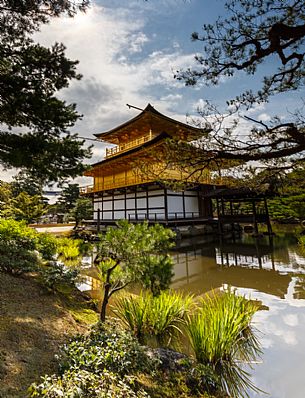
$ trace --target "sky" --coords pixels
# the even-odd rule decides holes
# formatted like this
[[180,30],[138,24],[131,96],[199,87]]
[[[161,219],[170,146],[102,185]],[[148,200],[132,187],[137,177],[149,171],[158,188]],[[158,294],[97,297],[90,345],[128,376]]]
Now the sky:
[[[94,139],[93,134],[106,131],[135,116],[139,112],[134,109],[128,109],[127,103],[143,109],[149,102],[159,111],[169,116],[185,122],[189,120],[188,115],[197,115],[197,109],[207,99],[222,105],[228,100],[249,87],[257,87],[260,74],[253,78],[242,73],[231,79],[224,79],[218,86],[209,88],[199,85],[195,87],[186,87],[183,83],[174,79],[175,71],[195,66],[194,55],[201,52],[201,43],[191,41],[191,34],[195,31],[200,32],[204,23],[212,23],[220,15],[224,15],[224,0],[94,0],[86,14],[79,13],[73,18],[63,18],[55,19],[49,24],[42,27],[41,32],[36,35],[35,39],[44,45],[51,46],[55,41],[65,43],[67,56],[74,60],[79,60],[78,70],[83,76],[82,81],[72,81],[69,87],[59,92],[60,97],[77,104],[77,109],[83,116],[82,120],[78,121],[72,130],[82,136]],[[269,120],[271,112],[283,112],[283,100],[277,97],[270,106],[260,105],[251,112],[263,120]],[[93,156],[87,163],[93,163],[102,159],[107,145],[103,143],[94,143]],[[285,98],[285,107],[294,106],[297,94]],[[91,180],[86,178],[80,178],[76,180],[81,184],[90,184]]]

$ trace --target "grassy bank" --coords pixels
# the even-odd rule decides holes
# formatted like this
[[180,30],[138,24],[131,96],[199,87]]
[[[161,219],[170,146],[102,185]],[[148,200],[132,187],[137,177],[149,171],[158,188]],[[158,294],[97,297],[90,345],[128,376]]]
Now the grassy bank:
[[88,324],[92,323],[98,319],[82,296],[76,291],[65,294],[58,294],[48,293],[33,275],[16,278],[0,271],[0,398],[12,398],[25,397],[27,387],[33,382],[39,380],[41,375],[54,373],[57,369],[57,362],[54,355],[58,353],[58,348],[74,334],[88,330]]

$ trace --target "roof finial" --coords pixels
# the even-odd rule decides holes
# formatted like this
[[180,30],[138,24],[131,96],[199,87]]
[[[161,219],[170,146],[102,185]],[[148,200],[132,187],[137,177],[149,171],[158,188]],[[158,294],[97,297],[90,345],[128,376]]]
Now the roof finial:
[[128,104],[125,105],[130,109],[131,108],[132,108],[142,111],[143,111],[145,110],[138,107]]

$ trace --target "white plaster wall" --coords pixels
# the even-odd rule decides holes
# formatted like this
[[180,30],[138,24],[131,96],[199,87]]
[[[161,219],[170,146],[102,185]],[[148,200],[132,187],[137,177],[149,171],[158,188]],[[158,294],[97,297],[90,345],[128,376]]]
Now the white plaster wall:
[[156,207],[163,207],[164,205],[164,196],[159,196],[157,197],[149,197],[148,203],[149,207],[149,208]]
[[125,205],[124,207],[124,200],[116,200],[114,203],[114,209],[124,209]]
[[146,198],[139,198],[141,199],[137,199],[137,208],[146,208],[147,204],[146,205],[146,201],[147,203]]
[[123,211],[115,211],[114,213],[114,217],[115,221],[117,219],[124,219],[125,217],[125,212]]
[[93,206],[94,204],[94,211],[98,211],[96,210],[101,209],[102,205],[101,207],[102,203],[94,202]]
[[176,216],[172,213],[180,213],[178,214],[177,215],[177,217],[183,217],[183,203],[182,196],[168,196],[168,208],[169,218],[173,218]]
[[105,201],[103,204],[103,209],[104,211],[111,210],[112,210],[112,201]]
[[197,213],[199,212],[198,203],[198,198],[196,197],[185,197],[185,209],[186,213],[189,212],[193,212]]
[[162,189],[158,190],[152,190],[148,192],[148,194],[149,196],[154,195],[158,195],[163,196],[164,194],[164,190],[160,190]]
[[126,208],[129,209],[134,209],[135,207],[135,200],[133,199],[127,199],[126,204]]
[[112,218],[112,212],[113,211],[109,212],[110,211],[106,212],[104,210],[103,215],[103,219],[107,220],[111,220]]

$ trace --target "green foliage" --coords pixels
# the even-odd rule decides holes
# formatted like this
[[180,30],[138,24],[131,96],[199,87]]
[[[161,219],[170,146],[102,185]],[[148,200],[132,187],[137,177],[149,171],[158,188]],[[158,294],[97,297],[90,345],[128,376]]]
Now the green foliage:
[[25,192],[21,192],[18,196],[14,198],[12,202],[14,218],[17,220],[24,220],[28,223],[38,221],[41,216],[46,213],[46,206],[42,199],[41,195],[37,195],[31,196]]
[[63,188],[60,196],[57,203],[58,209],[61,212],[65,213],[69,213],[73,208],[74,207],[77,200],[80,196],[79,189],[79,185],[77,184],[69,184]]
[[58,251],[58,240],[54,235],[47,233],[37,233],[36,236],[36,250],[39,252],[43,259],[47,260],[51,260],[55,257],[54,256]]
[[[14,183],[6,183],[1,181],[0,188],[0,216],[7,218],[13,218],[17,220],[24,220],[28,223],[38,221],[41,216],[47,211],[47,206],[40,192],[33,195],[25,191],[20,190],[21,186],[18,182],[18,186],[14,185]],[[25,183],[26,187],[25,188],[29,191],[31,191],[31,186]],[[34,192],[36,188],[34,186],[32,191]]]
[[78,199],[77,199],[75,204],[71,211],[71,214],[75,221],[75,227],[77,227],[81,222],[82,221],[86,219],[91,219],[93,216],[93,207],[92,202],[90,199],[86,198],[80,198]]
[[32,271],[36,269],[40,262],[38,254],[45,260],[50,260],[55,255],[57,246],[55,238],[47,234],[41,234],[35,231],[34,229],[27,227],[25,222],[21,222],[10,219],[0,219],[0,239],[1,243],[0,252],[0,269],[15,274]]
[[[117,228],[109,228],[105,234],[100,236],[100,241],[97,245],[97,256],[95,262],[98,269],[100,278],[104,285],[104,296],[101,313],[101,319],[105,321],[106,311],[106,307],[111,296],[116,292],[122,289],[132,282],[140,282],[151,288],[154,293],[158,293],[162,289],[168,287],[172,276],[172,262],[169,256],[166,252],[173,244],[171,240],[175,235],[171,230],[167,229],[160,225],[149,226],[148,223],[136,224],[130,224],[124,220],[117,223]],[[164,273],[160,272],[164,269]]]
[[25,249],[32,250],[36,249],[35,245],[38,235],[34,229],[27,227],[25,222],[21,222],[10,219],[0,219],[0,237],[1,241],[10,243],[11,242],[16,242],[16,244]]
[[215,371],[212,367],[208,365],[204,365],[199,363],[190,370],[187,375],[187,384],[190,389],[192,393],[197,395],[206,392],[213,394],[218,392],[218,396],[222,388],[220,375],[219,377]]
[[[76,61],[69,60],[65,55],[65,48],[63,44],[56,43],[48,48],[34,42],[32,34],[39,32],[40,25],[46,23],[53,17],[57,17],[63,14],[73,16],[79,8],[85,11],[88,1],[33,1],[1,1],[0,32],[1,41],[0,56],[1,61],[0,80],[6,83],[0,86],[0,121],[2,128],[0,134],[0,162],[6,167],[13,167],[26,169],[41,180],[50,181],[55,181],[79,175],[84,169],[82,159],[90,155],[90,150],[83,147],[84,141],[76,139],[75,135],[69,134],[69,130],[80,117],[75,108],[75,104],[67,104],[56,96],[57,91],[66,87],[71,79],[80,79],[80,75],[76,71]],[[12,127],[17,127],[19,131],[14,131]]]
[[103,324],[95,327],[90,334],[79,336],[63,347],[60,357],[62,376],[45,376],[40,384],[33,384],[29,389],[29,397],[45,397],[49,398],[62,397],[90,397],[94,398],[119,397],[125,398],[148,397],[146,393],[137,387],[132,376],[141,371],[149,371],[154,368],[154,362],[146,354],[143,347],[128,333],[120,329],[117,325]]
[[121,330],[117,324],[107,324],[97,325],[89,335],[85,336],[80,336],[76,338],[70,343],[63,347],[61,356],[60,357],[62,370],[84,370],[96,373],[101,373],[105,370],[116,373],[121,376],[129,374],[133,374],[145,368],[152,368],[153,364],[146,354],[143,347],[141,347],[137,340],[128,332]]
[[146,269],[140,284],[146,289],[149,289],[153,294],[155,296],[159,295],[162,291],[168,289],[171,280],[173,276],[173,263],[171,257],[166,255],[153,255],[153,254],[145,259],[146,265]]
[[81,250],[80,248],[82,241],[78,239],[63,238],[59,238],[58,241],[58,247],[57,252],[59,255],[60,259],[67,260],[71,260],[79,258],[81,254]]
[[277,176],[277,196],[268,200],[269,213],[272,219],[281,221],[282,220],[297,219],[301,220],[305,218],[305,168],[301,162],[295,170],[289,172],[285,172]]
[[0,241],[0,270],[7,272],[14,275],[20,275],[20,274],[37,270],[40,263],[38,258],[37,253],[24,248],[17,243],[13,241],[9,242]]
[[79,276],[79,269],[74,267],[73,268],[65,266],[64,264],[53,262],[49,262],[48,265],[41,269],[40,271],[44,285],[49,289],[54,291],[55,289],[60,287],[63,285],[74,286]]
[[220,378],[220,382],[223,390],[228,392],[233,397],[240,397],[240,392],[254,387],[247,372],[240,367],[239,361],[251,363],[251,361],[256,360],[260,352],[259,344],[250,324],[253,316],[258,309],[257,304],[247,300],[244,297],[238,296],[231,292],[227,292],[223,294],[205,298],[202,302],[202,307],[195,313],[189,316],[187,323],[187,332],[193,351],[198,362],[206,366],[210,366]]
[[0,180],[0,217],[7,218],[13,218],[14,214],[14,210],[11,204],[13,196],[11,188],[11,184],[5,182]]
[[158,344],[168,346],[177,342],[177,337],[182,335],[182,328],[185,322],[186,313],[188,314],[193,305],[193,301],[192,296],[184,296],[180,293],[172,291],[161,292],[157,297],[150,293],[142,293],[138,296],[129,296],[118,299],[113,310],[118,317],[141,342],[148,341],[154,338]]
[[112,397],[121,398],[149,398],[149,395],[142,390],[134,391],[133,379],[131,377],[119,378],[113,373],[106,371],[100,374],[96,374],[85,370],[79,370],[75,371],[66,371],[62,377],[54,376],[56,375],[43,377],[41,383],[31,385],[28,391],[30,398],[59,398],[63,397],[68,398],[108,398]]
[[36,178],[35,178],[30,174],[26,171],[22,171],[17,174],[17,175],[13,177],[13,181],[10,185],[12,190],[12,192],[15,197],[19,195],[20,193],[24,192],[31,196],[39,195],[42,196],[43,190],[43,182]]

